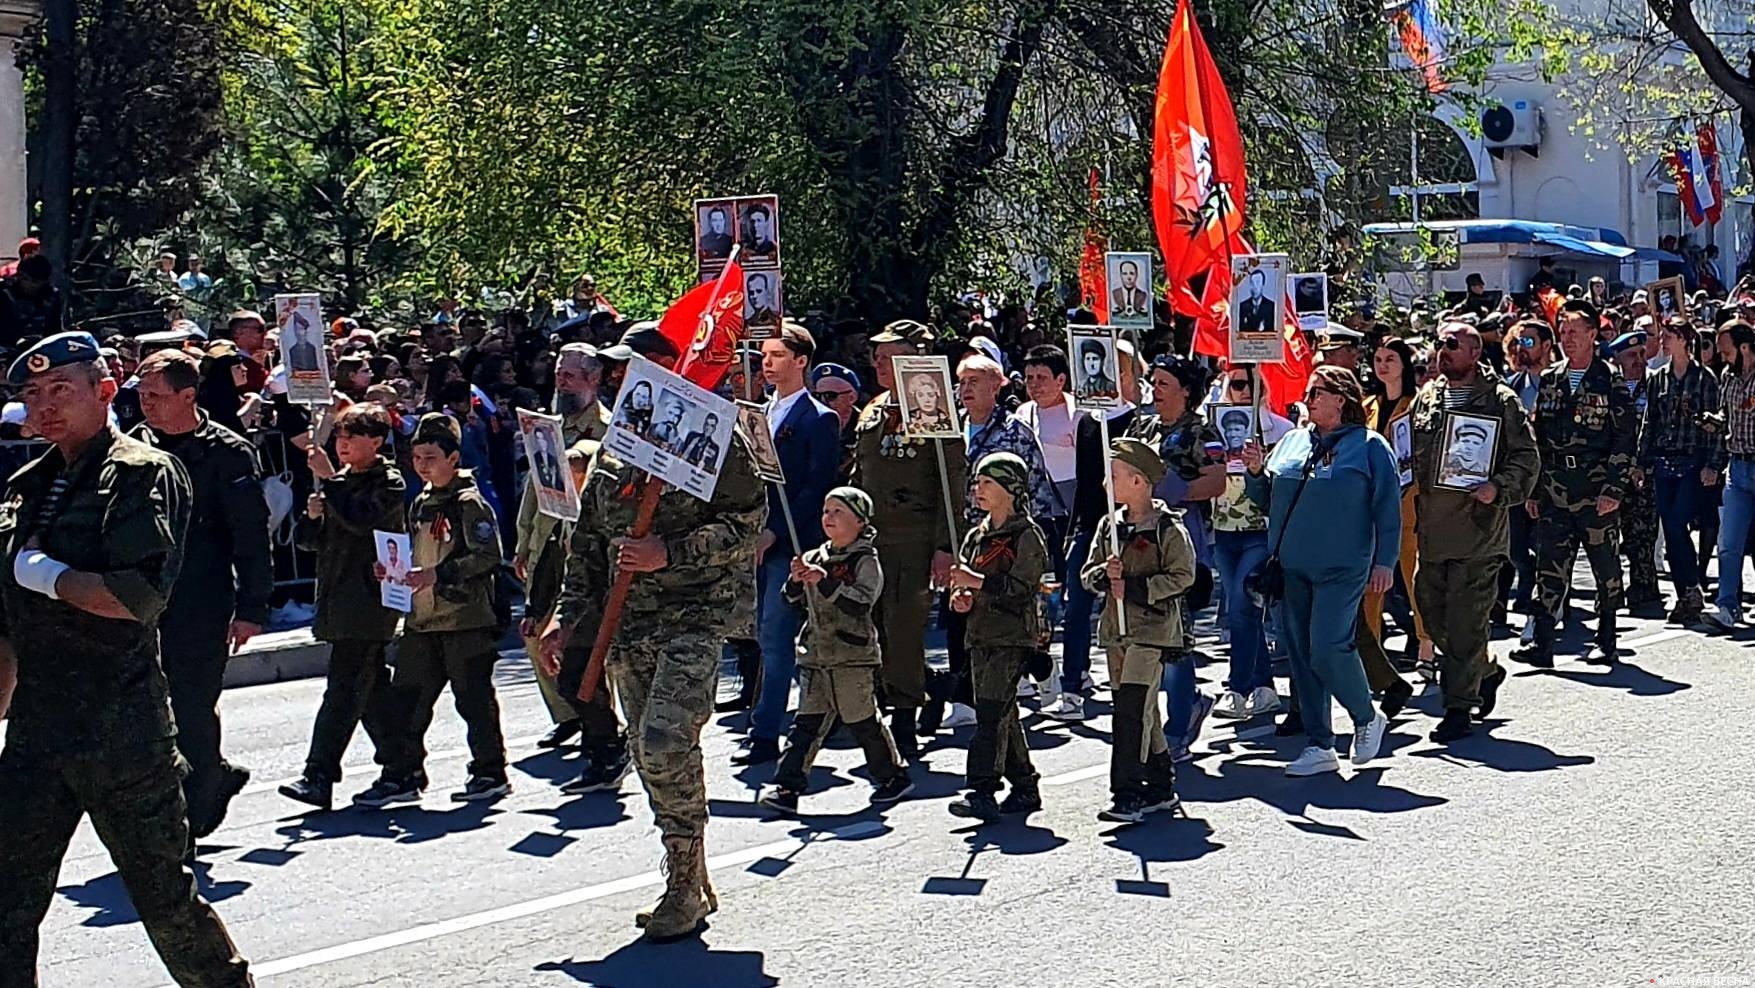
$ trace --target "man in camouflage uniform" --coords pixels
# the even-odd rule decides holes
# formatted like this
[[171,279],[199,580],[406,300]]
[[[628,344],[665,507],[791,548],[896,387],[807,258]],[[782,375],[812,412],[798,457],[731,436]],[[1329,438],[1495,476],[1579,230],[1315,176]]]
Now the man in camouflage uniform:
[[640,540],[628,537],[641,502],[646,474],[602,448],[588,478],[555,613],[540,642],[546,661],[558,662],[574,633],[593,634],[618,569],[635,574],[604,666],[623,708],[633,761],[645,786],[666,850],[667,887],[659,903],[635,917],[649,939],[666,940],[688,935],[718,906],[707,873],[703,831],[709,817],[699,737],[713,710],[721,650],[736,596],[747,591],[758,539],[765,525],[767,498],[741,439],[728,451],[710,502],[670,487],[660,496],[649,534]]
[[[1626,501],[1620,512],[1622,550],[1627,562],[1627,607],[1630,612],[1641,612],[1663,605],[1656,562],[1656,550],[1659,524],[1653,478],[1636,469],[1631,472]],[[1636,435],[1639,423],[1644,421],[1650,383],[1644,344],[1648,337],[1643,331],[1624,334],[1603,347],[1604,354],[1621,370],[1626,388],[1631,396]]]
[[1623,586],[1619,555],[1618,512],[1627,494],[1636,439],[1632,400],[1619,371],[1596,355],[1597,310],[1585,300],[1570,300],[1561,307],[1560,335],[1565,358],[1542,372],[1533,423],[1543,469],[1542,483],[1525,509],[1534,517],[1539,601],[1532,644],[1513,653],[1513,659],[1540,667],[1551,667],[1557,625],[1566,603],[1575,556],[1581,543],[1595,579],[1598,626],[1594,646],[1585,660],[1599,664],[1613,664],[1616,653],[1616,611],[1621,603]]
[[105,420],[117,387],[89,333],[50,336],[18,358],[7,375],[27,407],[27,423],[55,447],[10,478],[0,504],[0,540],[7,563],[0,571],[0,697],[17,676],[9,729],[0,764],[0,987],[35,986],[39,927],[52,901],[61,860],[85,814],[111,855],[135,909],[173,979],[184,986],[244,986],[254,983],[221,921],[197,893],[193,875],[183,862],[189,836],[169,690],[159,662],[158,624],[181,566],[192,493],[187,474],[174,458],[117,432]]
[[[1533,490],[1542,464],[1518,394],[1481,366],[1481,339],[1475,327],[1452,322],[1438,328],[1440,378],[1420,390],[1410,406],[1419,560],[1414,590],[1417,605],[1444,661],[1438,677],[1446,713],[1430,737],[1445,744],[1472,733],[1471,712],[1478,707],[1483,718],[1492,711],[1507,672],[1489,656],[1492,610],[1498,598],[1498,574],[1509,553],[1509,510],[1519,510]],[[1498,420],[1489,479],[1467,491],[1438,486],[1450,413]]]
[[892,358],[922,354],[931,336],[925,325],[901,319],[870,340],[876,347],[876,376],[883,391],[864,409],[857,423],[852,484],[870,494],[874,504],[875,544],[886,580],[876,613],[883,660],[881,683],[886,703],[893,708],[892,733],[901,755],[910,762],[918,757],[916,730],[918,710],[926,701],[924,633],[934,595],[931,588],[948,575],[952,561],[951,550],[958,533],[949,530],[935,443],[941,444],[950,492],[966,491],[968,466],[962,440],[909,439],[904,433],[896,396]]

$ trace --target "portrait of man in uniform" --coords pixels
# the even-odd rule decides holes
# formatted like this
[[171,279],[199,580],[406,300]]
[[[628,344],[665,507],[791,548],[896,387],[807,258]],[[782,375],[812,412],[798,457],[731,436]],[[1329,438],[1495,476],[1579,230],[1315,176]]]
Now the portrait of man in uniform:
[[700,428],[691,432],[684,438],[677,451],[678,455],[686,462],[695,467],[710,470],[718,463],[720,448],[714,437],[720,420],[716,414],[710,412],[705,415]]
[[1267,273],[1259,268],[1250,273],[1246,279],[1244,296],[1237,306],[1238,331],[1244,333],[1272,333],[1275,328],[1276,303],[1266,295]]
[[698,238],[698,249],[702,259],[722,259],[728,257],[733,243],[730,220],[727,210],[724,206],[715,205],[708,208],[701,214]]
[[290,333],[287,349],[289,369],[296,373],[321,371],[321,351],[311,339],[316,330],[303,313],[295,309],[291,312],[287,324],[287,329]]
[[756,202],[743,207],[743,242],[745,254],[754,258],[773,259],[777,256],[777,248],[773,210],[766,202]]
[[1446,423],[1444,446],[1439,465],[1437,486],[1470,491],[1488,481],[1491,475],[1500,420],[1496,418],[1452,413]]
[[1111,398],[1119,395],[1119,386],[1111,371],[1114,360],[1110,345],[1107,340],[1087,337],[1078,342],[1074,373],[1073,392],[1078,399]]

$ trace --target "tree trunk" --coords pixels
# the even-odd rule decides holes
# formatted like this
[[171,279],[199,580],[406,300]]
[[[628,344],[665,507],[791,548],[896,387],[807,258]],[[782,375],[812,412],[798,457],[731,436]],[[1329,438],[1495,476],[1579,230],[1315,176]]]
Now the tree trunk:
[[78,0],[46,0],[44,14],[45,59],[43,69],[43,95],[41,193],[42,211],[39,221],[45,254],[53,264],[56,284],[64,290],[68,284],[72,255],[73,180],[77,153],[76,139],[78,118],[76,29],[78,13]]

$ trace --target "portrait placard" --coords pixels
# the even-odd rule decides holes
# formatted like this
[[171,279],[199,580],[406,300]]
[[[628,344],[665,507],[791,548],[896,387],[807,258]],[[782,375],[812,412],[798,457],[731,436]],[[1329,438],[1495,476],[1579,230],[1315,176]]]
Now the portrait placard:
[[701,499],[710,501],[732,437],[736,418],[736,407],[729,401],[637,355],[630,359],[604,444],[617,457]]
[[1411,485],[1414,480],[1411,425],[1411,415],[1404,415],[1390,421],[1390,440],[1397,463],[1399,482],[1404,489]]
[[1285,341],[1281,306],[1285,299],[1285,280],[1288,264],[1288,256],[1281,254],[1236,255],[1232,260],[1232,289],[1229,314],[1229,358],[1232,363],[1283,363],[1285,359]]
[[740,400],[737,404],[737,430],[743,437],[750,452],[755,472],[762,480],[778,484],[785,484],[784,471],[774,442],[766,408],[761,405]]
[[1153,325],[1151,253],[1147,252],[1108,252],[1105,257],[1107,295],[1103,300],[1105,323],[1112,325],[1148,329]]
[[1249,404],[1214,404],[1208,406],[1211,423],[1220,434],[1224,447],[1228,475],[1242,475],[1245,471],[1242,455],[1243,448],[1256,434],[1256,408]]
[[385,572],[380,581],[380,602],[383,607],[405,613],[412,613],[412,589],[407,582],[408,572],[412,564],[412,553],[410,536],[404,534],[373,530],[376,547],[376,560]]
[[288,401],[297,404],[329,405],[333,396],[319,295],[312,293],[276,295],[274,301],[282,364],[286,371]]
[[1078,408],[1103,410],[1117,407],[1121,401],[1119,360],[1116,346],[1117,331],[1115,326],[1068,326],[1068,355],[1072,378],[1070,384]]
[[517,409],[518,423],[529,468],[529,475],[537,500],[538,512],[565,521],[577,521],[580,513],[579,495],[566,459],[561,416],[544,415],[524,409]]
[[1500,422],[1498,418],[1450,411],[1446,416],[1436,486],[1456,490],[1471,491],[1490,479],[1494,465]]
[[1293,308],[1300,329],[1310,331],[1321,331],[1329,328],[1329,307],[1327,274],[1322,272],[1296,273],[1289,276]]
[[1648,310],[1658,327],[1662,326],[1665,320],[1676,316],[1687,317],[1689,313],[1688,299],[1684,282],[1680,276],[1672,276],[1649,283],[1646,287]]
[[899,401],[904,435],[914,439],[955,439],[963,437],[954,406],[954,391],[947,358],[943,356],[899,356],[892,357],[896,387],[896,396]]
[[783,311],[781,246],[778,197],[773,194],[696,200],[693,211],[698,284],[720,276],[735,244],[739,266],[745,271],[744,312],[751,339],[775,338]]

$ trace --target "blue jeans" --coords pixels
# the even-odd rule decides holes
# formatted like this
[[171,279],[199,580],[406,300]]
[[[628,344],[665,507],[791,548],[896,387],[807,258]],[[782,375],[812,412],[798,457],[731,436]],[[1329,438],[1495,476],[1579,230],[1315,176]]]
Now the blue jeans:
[[1164,727],[1166,742],[1173,751],[1184,744],[1194,706],[1197,680],[1194,660],[1189,656],[1176,661],[1164,663],[1161,678],[1161,687],[1166,697],[1168,714]]
[[797,639],[804,620],[804,609],[785,602],[781,592],[789,574],[791,558],[782,540],[769,550],[757,573],[756,631],[763,664],[761,691],[751,715],[751,735],[753,739],[778,740],[782,732],[790,693],[796,671]]
[[1092,615],[1096,599],[1077,576],[1087,559],[1094,532],[1081,531],[1074,534],[1067,555],[1068,578],[1064,584],[1065,614],[1064,618],[1062,660],[1062,692],[1077,694],[1081,692],[1084,675],[1089,671],[1092,645]]
[[1225,684],[1229,691],[1247,695],[1256,688],[1273,684],[1262,609],[1245,588],[1245,582],[1269,556],[1269,544],[1266,532],[1241,532],[1219,531],[1215,533],[1214,557],[1223,597],[1227,603],[1226,624],[1230,639],[1230,674]]
[[1653,492],[1665,543],[1665,554],[1669,567],[1672,582],[1680,591],[1699,587],[1701,583],[1701,569],[1699,556],[1689,529],[1698,514],[1707,493],[1700,480],[1700,469],[1692,457],[1673,461],[1660,459],[1653,480]]
[[1743,562],[1751,519],[1755,517],[1755,462],[1733,458],[1729,464],[1724,490],[1718,547],[1719,569],[1716,600],[1719,606],[1741,614]]

